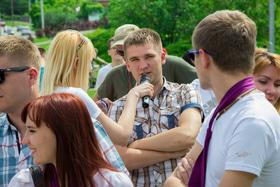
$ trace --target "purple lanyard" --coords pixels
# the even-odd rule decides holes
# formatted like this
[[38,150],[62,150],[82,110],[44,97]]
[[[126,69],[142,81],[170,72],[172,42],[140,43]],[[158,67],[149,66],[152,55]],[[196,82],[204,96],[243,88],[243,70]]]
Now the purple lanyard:
[[228,90],[215,110],[210,120],[206,135],[203,149],[195,163],[192,172],[189,182],[188,186],[191,187],[205,187],[207,159],[208,150],[212,134],[212,127],[214,120],[221,111],[222,111],[234,103],[237,98],[245,93],[254,89],[255,87],[253,77],[250,76],[240,81]]

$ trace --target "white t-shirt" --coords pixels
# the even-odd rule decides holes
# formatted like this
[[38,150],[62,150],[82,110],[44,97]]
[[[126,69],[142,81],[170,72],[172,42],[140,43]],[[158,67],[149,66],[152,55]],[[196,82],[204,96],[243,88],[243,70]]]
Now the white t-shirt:
[[[125,174],[121,172],[116,172],[106,169],[101,169],[99,173],[98,171],[93,177],[93,181],[95,182],[96,187],[133,187],[133,185],[129,177]],[[11,180],[8,186],[9,187],[34,187],[34,185],[32,177],[29,171],[29,169],[24,169],[20,171],[19,171]]]
[[96,81],[95,88],[97,88],[101,85],[104,80],[106,76],[112,69],[113,68],[111,64],[108,64],[106,65],[99,70],[98,73]]
[[[225,170],[241,171],[250,173],[257,176],[253,183],[253,187],[279,187],[280,183],[280,119],[279,115],[275,109],[266,99],[263,93],[257,92],[259,93],[252,93],[242,98],[231,107],[214,122],[212,129],[212,137],[209,146],[207,162],[206,181],[206,187],[214,187],[218,186]],[[206,119],[196,140],[203,146],[207,130],[209,121],[213,113],[213,111]]]
[[212,90],[206,90],[202,88],[201,88],[199,79],[194,79],[191,84],[194,88],[200,94],[202,102],[202,106],[205,117],[207,117],[209,115],[213,108],[214,108],[218,105],[217,104],[216,98]]
[[55,89],[55,93],[70,93],[79,97],[85,104],[91,116],[91,117],[95,119],[100,115],[101,111],[100,109],[93,100],[93,99],[89,97],[89,96],[83,89],[74,87],[58,87]]

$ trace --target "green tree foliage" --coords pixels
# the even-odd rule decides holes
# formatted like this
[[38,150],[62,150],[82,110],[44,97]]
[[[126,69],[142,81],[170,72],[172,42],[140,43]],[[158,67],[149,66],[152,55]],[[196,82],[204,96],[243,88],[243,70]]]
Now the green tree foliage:
[[[103,8],[102,4],[94,2],[90,0],[85,0],[81,1],[75,0],[44,0],[45,23],[46,27],[52,27],[61,26],[65,24],[70,24],[76,21],[80,18],[86,20],[87,20],[89,14],[93,11],[102,12]],[[40,3],[38,0],[37,3],[32,4],[32,8],[29,14],[31,15],[33,25],[36,29],[41,27],[40,7]]]
[[99,3],[89,2],[84,1],[81,5],[80,10],[78,17],[83,19],[86,20],[88,19],[89,14],[91,14],[94,10],[94,12],[103,13],[103,9],[104,9],[103,5]]
[[[196,24],[207,15],[216,11],[224,9],[239,10],[245,13],[256,22],[258,29],[257,45],[261,47],[268,47],[268,0],[186,0],[135,0],[131,1],[123,0],[114,0],[109,3],[108,15],[111,25],[115,28],[126,23],[132,23],[142,27],[152,28],[153,29],[160,33],[164,44],[167,48],[169,53],[181,56],[186,48],[191,46],[191,38],[192,32]],[[280,22],[280,2],[275,1],[276,17],[275,18],[276,27],[275,31],[276,37],[276,48],[279,53],[280,49],[280,36],[279,32]]]
[[99,56],[103,59],[108,62],[111,62],[111,60],[107,53],[109,47],[108,45],[108,41],[114,34],[114,29],[105,29],[99,28],[94,32],[86,35],[92,42],[95,48],[98,49],[98,56]]
[[28,0],[0,0],[0,14],[6,15],[8,16],[12,16],[12,14],[17,15],[22,15],[28,12]]

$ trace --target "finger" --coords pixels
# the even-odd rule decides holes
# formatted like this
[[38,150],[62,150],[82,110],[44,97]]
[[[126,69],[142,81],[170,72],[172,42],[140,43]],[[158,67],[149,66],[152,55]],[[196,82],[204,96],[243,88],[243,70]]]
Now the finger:
[[178,168],[178,174],[177,172],[178,178],[182,181],[184,182],[182,183],[186,183],[186,180],[187,182],[189,178],[189,174],[182,165],[179,165]]

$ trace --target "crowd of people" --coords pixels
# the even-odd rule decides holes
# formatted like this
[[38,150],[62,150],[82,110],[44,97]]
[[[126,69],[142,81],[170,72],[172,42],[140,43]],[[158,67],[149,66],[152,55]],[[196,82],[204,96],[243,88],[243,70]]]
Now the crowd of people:
[[208,15],[194,28],[192,39],[193,49],[187,51],[182,58],[168,54],[161,41],[160,34],[153,30],[130,24],[120,26],[108,42],[108,53],[112,59],[112,63],[100,70],[96,87],[97,91],[95,98],[88,97],[89,74],[92,69],[92,61],[97,58],[96,50],[90,40],[78,31],[72,30],[61,31],[54,37],[45,56],[31,41],[14,36],[0,36],[0,182],[0,187],[42,187],[94,187],[119,186],[154,187],[158,186],[173,187],[181,186],[198,187],[229,187],[233,186],[278,187],[280,182],[280,55],[256,47],[257,30],[254,21],[240,11],[221,10]]

